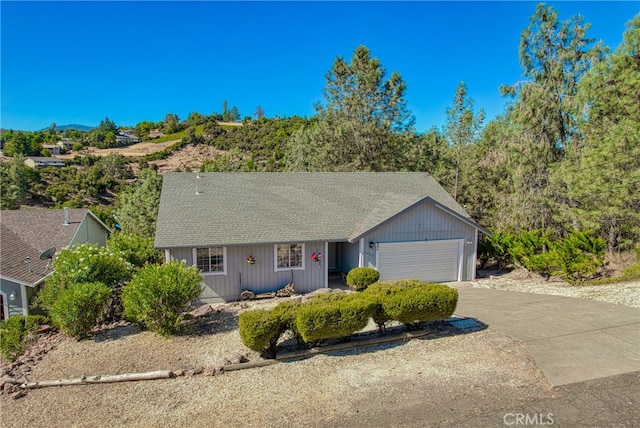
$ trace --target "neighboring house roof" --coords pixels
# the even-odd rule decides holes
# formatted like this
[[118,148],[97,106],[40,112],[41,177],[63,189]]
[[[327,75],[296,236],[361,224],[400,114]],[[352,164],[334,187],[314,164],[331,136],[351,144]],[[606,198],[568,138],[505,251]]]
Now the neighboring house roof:
[[168,173],[164,175],[155,242],[156,248],[162,248],[259,243],[321,241],[355,241],[365,234],[422,202],[430,202],[464,222],[482,230],[462,207],[427,173],[298,173]]
[[[0,250],[1,254],[0,265],[0,275],[19,281],[28,285],[32,285],[40,281],[47,275],[51,273],[46,260],[40,260],[39,255],[44,251],[55,246],[57,252],[70,245],[81,224],[87,216],[91,216],[108,231],[108,227],[87,209],[76,209],[68,208],[68,216],[69,224],[65,226],[65,217],[64,210],[38,209],[12,210],[0,210]],[[30,258],[31,272],[26,258]]]
[[36,166],[65,166],[65,162],[60,159],[52,157],[37,157],[31,156],[25,158],[25,163],[30,160]]

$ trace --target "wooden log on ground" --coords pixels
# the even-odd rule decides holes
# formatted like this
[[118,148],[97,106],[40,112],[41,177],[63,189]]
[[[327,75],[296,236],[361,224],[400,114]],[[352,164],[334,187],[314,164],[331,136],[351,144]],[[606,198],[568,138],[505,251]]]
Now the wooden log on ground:
[[160,370],[158,371],[140,373],[128,373],[117,375],[108,375],[86,376],[78,378],[54,380],[36,381],[24,383],[20,387],[24,389],[33,389],[47,387],[60,386],[79,385],[101,383],[110,383],[136,381],[164,379],[172,378],[173,376],[172,372],[168,370]]

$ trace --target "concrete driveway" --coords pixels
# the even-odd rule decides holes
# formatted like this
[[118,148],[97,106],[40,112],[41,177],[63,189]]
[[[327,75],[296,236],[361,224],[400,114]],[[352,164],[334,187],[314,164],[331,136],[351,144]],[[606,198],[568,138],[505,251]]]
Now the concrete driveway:
[[640,309],[604,303],[585,299],[477,288],[464,284],[450,284],[458,290],[460,296],[455,315],[471,317],[523,342],[527,347],[545,376],[553,386],[563,385],[616,375],[640,371]]

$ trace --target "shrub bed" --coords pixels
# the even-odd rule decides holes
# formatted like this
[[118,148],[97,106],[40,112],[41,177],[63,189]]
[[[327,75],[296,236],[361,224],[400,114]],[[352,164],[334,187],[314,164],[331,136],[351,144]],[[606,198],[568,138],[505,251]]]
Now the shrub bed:
[[7,360],[13,361],[25,351],[30,336],[37,332],[39,325],[46,323],[47,319],[45,317],[37,315],[30,315],[28,316],[14,316],[5,320],[0,323],[0,351]]

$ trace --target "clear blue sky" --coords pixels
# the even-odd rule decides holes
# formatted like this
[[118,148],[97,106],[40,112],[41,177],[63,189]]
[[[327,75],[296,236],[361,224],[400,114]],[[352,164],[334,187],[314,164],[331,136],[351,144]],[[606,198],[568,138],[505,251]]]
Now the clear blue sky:
[[[222,111],[223,100],[238,107],[242,115],[253,115],[256,106],[262,106],[267,117],[313,116],[313,103],[322,100],[324,76],[337,56],[348,58],[361,43],[379,58],[389,73],[398,70],[408,85],[407,99],[420,133],[433,126],[441,127],[459,81],[465,81],[477,108],[484,108],[489,118],[504,111],[505,99],[499,95],[499,85],[514,83],[522,76],[518,58],[519,37],[535,8],[535,2],[244,2],[1,2],[1,127],[6,129],[39,130],[54,123],[96,126],[106,115],[120,126],[134,125],[143,120],[160,121],[168,112],[186,118],[190,112],[209,114]],[[626,23],[639,11],[638,2],[548,2],[558,10],[562,20],[580,13],[593,26],[588,34],[614,49],[620,43]]]

